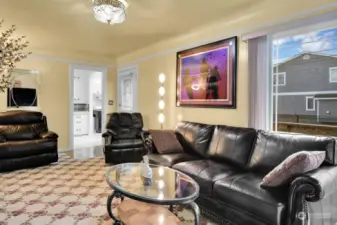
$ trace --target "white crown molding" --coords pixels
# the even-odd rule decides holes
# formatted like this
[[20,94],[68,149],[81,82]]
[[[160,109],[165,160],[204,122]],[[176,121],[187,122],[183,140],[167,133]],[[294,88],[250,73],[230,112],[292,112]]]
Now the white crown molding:
[[[284,23],[288,22],[292,20],[297,20],[311,15],[322,11],[337,7],[337,2],[315,8],[290,15],[279,19],[273,20],[243,29],[236,30],[232,32],[226,34],[220,35],[194,43],[193,43],[165,51],[153,54],[140,58],[117,67],[117,68],[121,68],[136,64],[140,62],[159,57],[164,56],[171,53],[175,53],[183,50],[195,47],[220,40],[234,36],[240,36],[247,33],[256,31],[270,27],[277,26]],[[142,49],[150,48],[152,46],[149,46]]]
[[81,61],[66,59],[54,57],[38,54],[32,54],[27,57],[31,58],[35,58],[47,60],[51,61],[55,61],[67,63],[72,64],[84,65],[93,66],[97,66],[111,68],[116,68],[116,66],[111,64],[104,64],[92,63]]

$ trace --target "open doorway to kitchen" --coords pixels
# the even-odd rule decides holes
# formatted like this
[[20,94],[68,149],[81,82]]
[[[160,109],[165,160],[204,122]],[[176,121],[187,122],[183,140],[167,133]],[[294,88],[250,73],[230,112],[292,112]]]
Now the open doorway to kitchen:
[[70,146],[74,153],[74,158],[88,158],[102,155],[102,132],[104,132],[105,118],[105,102],[106,90],[105,86],[106,82],[106,69],[104,68],[81,66],[76,66],[71,66],[70,79],[71,88],[70,109]]

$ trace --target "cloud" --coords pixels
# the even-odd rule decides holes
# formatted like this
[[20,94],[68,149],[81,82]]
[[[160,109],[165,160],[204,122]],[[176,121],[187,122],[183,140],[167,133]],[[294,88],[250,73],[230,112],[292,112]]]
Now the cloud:
[[291,41],[291,38],[287,37],[283,38],[275,39],[273,41],[273,45],[276,46],[280,46]]
[[313,33],[306,34],[303,38],[301,43],[300,50],[302,52],[317,52],[326,50],[332,47],[332,45],[331,40],[327,36],[319,34],[319,32],[311,32]]
[[332,48],[332,46],[331,42],[323,40],[319,41],[317,41],[309,43],[302,43],[301,48],[301,52],[320,52]]

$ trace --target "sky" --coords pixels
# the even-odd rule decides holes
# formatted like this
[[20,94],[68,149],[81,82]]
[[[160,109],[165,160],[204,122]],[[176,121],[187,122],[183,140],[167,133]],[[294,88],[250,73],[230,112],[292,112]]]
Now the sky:
[[283,38],[275,39],[273,42],[273,63],[275,64],[286,60],[296,55],[307,52],[311,52],[337,56],[337,28],[321,31],[307,33]]

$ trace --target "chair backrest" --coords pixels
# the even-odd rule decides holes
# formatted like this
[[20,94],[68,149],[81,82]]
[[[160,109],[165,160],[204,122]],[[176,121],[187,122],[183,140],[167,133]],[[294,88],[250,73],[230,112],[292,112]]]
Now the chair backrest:
[[265,174],[269,172],[278,165],[290,155],[297,152],[302,151],[325,151],[326,153],[325,164],[336,165],[337,163],[337,159],[336,142],[335,138],[324,136],[318,136],[302,134],[260,131],[257,134],[257,138],[254,146],[248,166],[249,169],[255,171],[260,172]]
[[179,141],[182,146],[187,152],[195,154],[201,156],[206,157],[206,153],[209,147],[210,142],[214,131],[215,126],[214,125],[210,125],[198,123],[190,122],[180,122],[176,127],[176,134]]
[[112,113],[106,126],[106,129],[114,131],[118,136],[119,138],[124,139],[129,139],[136,138],[138,134],[143,128],[143,122],[142,115],[139,113]]
[[256,139],[257,131],[251,128],[236,127],[221,125],[216,125],[213,136],[210,145],[209,149],[207,152],[207,158],[209,158],[221,162],[226,162],[231,163],[242,168],[245,168],[249,159],[252,149]]
[[40,133],[48,130],[46,119],[41,112],[28,111],[18,110],[13,111],[3,112],[0,113],[0,135],[4,140],[9,141],[27,140],[32,139],[37,139]]

